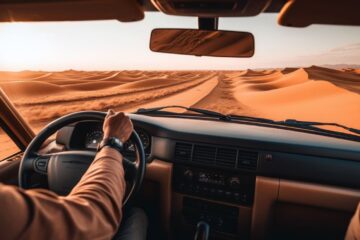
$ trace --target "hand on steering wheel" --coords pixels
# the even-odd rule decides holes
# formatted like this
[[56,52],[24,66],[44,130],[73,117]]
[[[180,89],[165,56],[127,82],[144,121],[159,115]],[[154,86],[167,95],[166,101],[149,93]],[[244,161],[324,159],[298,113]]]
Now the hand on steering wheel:
[[110,109],[107,114],[104,121],[103,128],[104,136],[103,138],[105,139],[113,137],[117,138],[123,143],[125,143],[129,138],[133,130],[133,126],[131,121],[129,117],[127,116],[122,112],[115,113],[114,111]]
[[70,150],[57,153],[47,154],[39,154],[38,152],[42,145],[49,137],[60,129],[71,124],[82,121],[97,121],[104,122],[104,128],[105,136],[116,137],[125,142],[129,137],[134,145],[135,149],[136,158],[135,162],[123,158],[123,164],[128,181],[127,186],[127,191],[123,201],[123,206],[133,197],[140,187],[144,177],[146,168],[146,159],[142,143],[138,135],[132,126],[130,119],[122,113],[116,114],[110,110],[107,116],[105,112],[89,111],[85,111],[67,115],[56,120],[47,125],[31,142],[25,151],[20,164],[19,173],[19,186],[26,189],[39,185],[36,182],[38,178],[33,178],[34,174],[40,174],[47,177],[49,189],[61,195],[68,194],[80,179],[91,163],[96,155],[96,151],[84,150]]

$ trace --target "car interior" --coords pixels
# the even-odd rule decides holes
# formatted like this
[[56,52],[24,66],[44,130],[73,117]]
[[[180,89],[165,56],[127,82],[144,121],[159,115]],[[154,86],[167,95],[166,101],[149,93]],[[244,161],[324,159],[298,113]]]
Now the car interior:
[[[316,124],[287,121],[280,122],[260,118],[228,115],[213,111],[191,108],[184,109],[193,114],[177,114],[169,112],[167,108],[141,108],[129,114],[134,126],[134,131],[124,150],[127,190],[123,205],[142,207],[149,218],[148,239],[344,239],[350,221],[360,201],[360,143],[359,130],[347,128],[347,134],[317,128]],[[136,1],[101,0],[55,0],[0,0],[0,22],[74,21],[115,19],[123,23],[146,20],[145,12],[161,12],[168,15],[195,17],[198,22],[198,29],[154,29],[149,44],[151,51],[200,56],[249,57],[254,56],[254,36],[247,32],[221,31],[218,26],[219,19],[230,17],[242,18],[269,13],[278,13],[278,25],[289,28],[303,28],[315,24],[358,26],[360,22],[360,2],[356,0],[333,1],[319,0],[153,0]],[[103,136],[102,125],[106,112],[86,109],[59,116],[36,133],[24,119],[5,92],[0,90],[0,126],[20,150],[0,162],[0,182],[26,188],[45,188],[62,195],[68,194],[84,173],[95,156],[97,147]],[[197,41],[194,48],[168,40],[181,35],[185,38],[210,38],[213,43]],[[224,41],[229,44],[216,47],[218,41]]]

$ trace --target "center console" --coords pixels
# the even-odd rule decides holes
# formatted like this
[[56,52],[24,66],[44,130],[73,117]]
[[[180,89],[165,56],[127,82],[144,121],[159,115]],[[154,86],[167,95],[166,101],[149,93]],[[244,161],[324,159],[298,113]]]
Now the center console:
[[216,203],[212,203],[207,201],[196,199],[188,197],[183,197],[183,208],[182,213],[184,218],[186,222],[194,226],[200,221],[204,221],[208,223],[212,230],[234,234],[237,232],[238,221],[239,213],[238,208],[231,206],[224,205]]
[[173,179],[173,189],[177,192],[195,196],[203,197],[207,199],[211,199],[226,202],[243,205],[252,205],[254,196],[255,184],[255,176],[250,174],[242,174],[236,173],[236,174],[219,170],[207,169],[184,166],[174,166]]
[[251,218],[251,211],[254,197],[255,185],[255,174],[234,172],[218,169],[191,166],[178,164],[173,166],[173,177],[172,181],[173,195],[173,203],[179,225],[188,226],[193,229],[199,221],[204,221],[210,225],[211,236],[219,234],[228,236],[226,239],[236,238],[240,236],[246,239],[249,233]]

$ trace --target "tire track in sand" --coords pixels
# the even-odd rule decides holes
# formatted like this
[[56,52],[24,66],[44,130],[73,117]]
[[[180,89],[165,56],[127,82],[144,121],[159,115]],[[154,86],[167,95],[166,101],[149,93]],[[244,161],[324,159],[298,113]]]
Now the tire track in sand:
[[[123,111],[132,112],[137,110],[141,105],[141,108],[149,108],[162,106],[175,105],[179,105],[189,107],[205,98],[218,84],[218,77],[214,77],[196,86],[181,92],[168,96],[164,97],[160,99],[143,104],[137,104],[128,106],[124,108],[116,108],[117,111]],[[184,112],[184,109],[174,109],[173,112]]]
[[105,111],[110,108],[114,108],[116,110],[129,111],[137,109],[139,107],[166,105],[177,103],[176,104],[188,106],[198,101],[209,93],[216,85],[218,81],[215,74],[210,77],[189,84],[183,88],[166,89],[160,89],[156,91],[149,91],[141,93],[134,93],[132,97],[128,95],[118,96],[110,98],[100,98],[85,102],[81,101],[77,101],[65,103],[61,102],[58,104],[51,106],[50,109],[48,105],[44,106],[39,105],[33,106],[21,106],[22,113],[27,116],[27,118],[31,123],[39,126],[56,118],[71,112],[85,110],[94,110]]
[[239,101],[235,98],[234,93],[236,90],[236,81],[238,81],[225,73],[219,73],[218,78],[218,83],[214,89],[206,96],[198,102],[192,105],[192,107],[201,108],[220,112],[224,114],[233,114],[250,115],[255,116],[254,112],[247,106]]

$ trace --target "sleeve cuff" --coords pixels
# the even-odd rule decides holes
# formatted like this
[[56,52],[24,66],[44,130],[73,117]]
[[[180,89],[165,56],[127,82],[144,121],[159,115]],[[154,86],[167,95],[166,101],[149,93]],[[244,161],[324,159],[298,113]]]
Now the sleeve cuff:
[[97,154],[95,158],[94,162],[99,160],[103,158],[110,158],[118,161],[122,161],[123,157],[120,152],[113,148],[105,146],[105,147],[100,150]]

